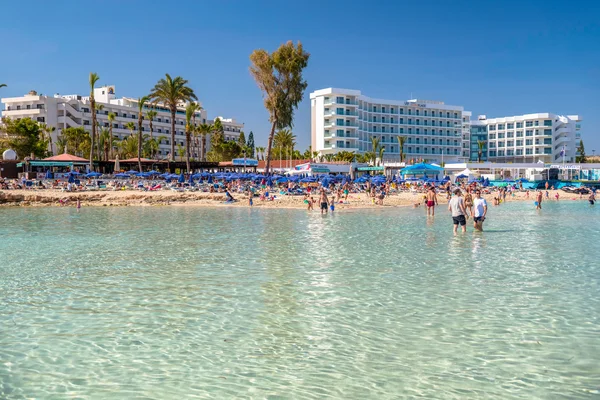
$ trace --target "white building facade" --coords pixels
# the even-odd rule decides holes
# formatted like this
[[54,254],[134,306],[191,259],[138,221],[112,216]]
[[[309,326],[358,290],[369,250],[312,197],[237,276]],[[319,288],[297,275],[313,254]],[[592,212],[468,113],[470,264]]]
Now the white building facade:
[[397,135],[406,136],[404,148],[405,160],[423,160],[431,162],[462,162],[468,160],[470,153],[468,144],[470,133],[470,113],[460,106],[451,106],[438,101],[418,100],[401,101],[374,99],[363,95],[357,90],[327,88],[311,93],[311,144],[313,151],[317,151],[322,155],[346,151],[362,154],[373,151],[371,141],[374,136],[385,150],[383,161],[399,161],[400,154]]
[[[56,144],[56,140],[61,134],[63,129],[71,127],[84,127],[87,131],[91,132],[92,117],[89,96],[73,95],[58,95],[50,96],[38,95],[34,90],[25,96],[12,98],[4,98],[0,100],[6,105],[1,117],[8,117],[12,119],[30,118],[36,121],[56,128],[51,141]],[[113,135],[120,140],[130,135],[130,130],[125,127],[128,122],[133,122],[136,127],[133,133],[137,134],[138,110],[138,104],[137,99],[124,97],[120,98],[115,97],[115,86],[105,86],[94,89],[95,102],[102,107],[96,112],[99,128],[109,128],[108,114],[114,113],[116,117],[113,123]],[[149,122],[145,113],[151,109],[157,112],[157,116],[152,120],[154,137],[166,136],[159,146],[157,157],[161,159],[167,158],[170,152],[171,134],[171,111],[167,108],[159,104],[155,106],[144,106],[144,118],[142,127],[143,133],[150,133]],[[185,110],[186,104],[180,104],[176,112],[175,129],[175,147],[185,147]],[[221,120],[224,130],[225,140],[237,140],[244,126],[233,119],[217,117]],[[195,124],[212,123],[215,120],[208,120],[206,109],[201,109],[195,113]],[[62,153],[63,149],[58,149],[54,146],[52,150],[53,154]],[[210,134],[207,138],[207,152],[210,148]],[[197,160],[200,154],[192,154]],[[174,157],[178,159],[178,153]]]
[[480,117],[478,123],[487,127],[487,161],[505,163],[509,162],[532,163],[542,161],[546,163],[563,162],[563,153],[565,162],[574,162],[577,154],[577,148],[581,139],[580,128],[581,117],[577,115],[571,115],[565,116],[548,113],[537,113],[524,115],[489,119]]

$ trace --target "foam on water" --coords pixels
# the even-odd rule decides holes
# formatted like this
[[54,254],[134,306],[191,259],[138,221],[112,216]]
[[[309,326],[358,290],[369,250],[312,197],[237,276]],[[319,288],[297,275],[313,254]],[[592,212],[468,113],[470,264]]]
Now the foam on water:
[[450,216],[441,208],[435,218],[427,220],[422,209],[389,209],[346,212],[324,217],[298,210],[264,210],[236,208],[83,208],[0,209],[0,398],[160,399],[201,398],[341,398],[557,399],[596,398],[600,393],[600,289],[599,210],[581,202],[545,202],[542,213],[534,211],[532,204],[516,203],[491,208],[484,232],[453,236]]

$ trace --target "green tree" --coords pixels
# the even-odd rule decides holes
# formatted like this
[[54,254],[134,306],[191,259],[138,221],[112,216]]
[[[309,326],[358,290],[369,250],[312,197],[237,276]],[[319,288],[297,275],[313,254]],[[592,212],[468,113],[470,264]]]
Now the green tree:
[[478,140],[477,142],[478,146],[478,162],[480,163],[482,162],[482,158],[483,152],[486,142],[482,140]]
[[118,142],[119,153],[122,159],[126,159],[135,157],[137,150],[138,141],[136,135],[132,134],[135,129],[135,124],[131,121],[132,128],[129,129],[133,132],[129,136]]
[[113,145],[114,139],[109,129],[101,128],[99,135],[99,145],[102,149],[103,153],[103,159],[108,162],[110,151]]
[[190,167],[190,149],[191,135],[194,128],[192,124],[192,120],[196,112],[201,108],[199,104],[195,102],[189,102],[186,107],[186,128],[185,132],[186,138],[186,150],[185,154],[186,158],[186,164],[187,172],[189,173],[191,172]]
[[96,136],[97,126],[96,108],[96,104],[94,95],[94,91],[95,85],[99,79],[98,73],[90,72],[89,76],[90,94],[90,102],[92,117],[92,127],[90,148],[89,161],[89,167],[90,171],[93,171],[93,158],[94,140]]
[[143,140],[142,129],[144,114],[144,107],[145,103],[149,101],[149,96],[143,96],[142,98],[138,98],[137,105],[138,103],[138,149],[137,154],[138,162],[138,166],[140,173],[142,170],[142,166],[141,161]]
[[29,118],[25,118],[14,120],[7,117],[2,119],[3,125],[2,130],[5,135],[5,146],[15,151],[20,159],[28,157],[32,154],[37,158],[42,158],[48,155],[48,141],[44,139],[44,134],[38,123]]
[[373,165],[376,165],[376,160],[380,145],[379,138],[373,136],[371,137],[371,141],[372,147],[371,152],[369,152],[372,156]]
[[293,152],[293,148],[295,147],[295,141],[296,137],[290,129],[281,129],[274,135],[273,144],[278,153],[279,159],[287,158],[290,153]]
[[242,131],[241,131],[238,139],[238,143],[240,146],[240,147],[244,148],[246,145],[245,133]]
[[68,152],[74,154],[81,156],[84,154],[89,150],[91,151],[91,135],[88,134],[83,127],[69,127],[62,130],[62,135],[66,141]]
[[151,139],[153,139],[153,120],[157,115],[157,111],[153,110],[148,110],[146,114],[146,118],[149,122],[149,128],[150,132],[149,137]]
[[251,159],[255,157],[255,145],[254,136],[252,131],[250,131],[247,142],[247,146],[249,147],[250,151],[249,155]]
[[586,163],[587,161],[583,140],[580,140],[579,146],[577,148],[576,162],[579,163]]
[[354,161],[356,156],[355,153],[346,151],[341,151],[337,153],[336,153],[333,160],[337,161],[348,162],[352,162]]
[[184,102],[190,102],[194,100],[198,100],[193,90],[187,85],[188,81],[179,76],[172,79],[170,75],[166,73],[166,78],[159,80],[150,93],[150,97],[155,103],[160,102],[170,109],[171,115],[171,161],[173,161],[175,156],[175,122],[177,107],[178,104]]
[[[94,139],[94,141],[96,145],[96,149],[97,159],[100,160],[101,158],[101,147],[99,143],[99,132],[100,124],[97,120],[96,127],[96,135]],[[96,114],[104,109],[104,105],[100,103],[95,103],[95,106]]]
[[7,86],[6,84],[0,84],[0,88],[4,87],[8,87]]
[[276,129],[282,129],[293,126],[294,111],[302,99],[307,85],[301,73],[307,65],[310,54],[304,51],[300,41],[296,47],[292,41],[288,41],[271,54],[262,49],[255,50],[250,56],[251,63],[250,71],[263,94],[264,104],[270,116],[271,128],[267,144],[265,173],[269,173],[272,147]]
[[221,144],[225,141],[224,136],[224,129],[221,121],[218,117],[212,125],[211,140],[211,146],[217,146]]
[[404,150],[404,145],[406,141],[407,138],[405,136],[397,135],[396,137],[399,144],[399,155],[401,164],[403,161],[404,163],[404,155],[405,157]]
[[53,153],[52,133],[56,130],[56,127],[52,126],[48,126],[48,125],[44,123],[40,123],[40,128],[43,134],[44,138],[49,144],[49,153],[53,155]]
[[[110,111],[107,117],[108,119],[110,136],[113,138],[114,138],[113,131],[113,125],[116,118],[116,114]],[[108,159],[105,160],[108,161]],[[111,145],[112,147],[112,144]]]
[[202,161],[206,161],[206,138],[213,130],[213,125],[211,124],[201,124],[197,129],[198,134],[201,135],[201,159]]
[[380,165],[383,165],[383,156],[385,151],[385,147],[384,146],[380,146],[379,149],[379,161]]

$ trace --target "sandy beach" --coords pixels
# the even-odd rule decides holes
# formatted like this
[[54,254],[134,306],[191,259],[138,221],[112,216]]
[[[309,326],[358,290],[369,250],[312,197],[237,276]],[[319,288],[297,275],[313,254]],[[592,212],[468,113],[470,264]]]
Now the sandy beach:
[[[182,205],[205,206],[234,207],[248,207],[247,194],[233,194],[237,201],[233,203],[225,203],[225,193],[189,192],[177,192],[166,190],[150,192],[130,190],[120,191],[95,191],[65,192],[54,190],[5,190],[0,192],[0,206],[61,206],[60,199],[66,200],[66,206],[75,206],[78,198],[83,206],[177,206]],[[255,197],[253,203],[255,208],[294,208],[303,209],[307,207],[302,196],[277,195],[274,201],[262,201]],[[418,203],[423,207],[423,193],[402,192],[398,194],[393,194],[385,198],[383,207],[413,206]],[[373,204],[373,200],[364,193],[351,193],[346,201],[336,203],[336,210],[373,208],[377,208],[382,206]],[[525,192],[516,192],[514,196],[508,195],[505,201],[534,201],[534,192],[530,192],[528,199]],[[545,201],[555,201],[555,193],[559,192],[560,200],[579,200],[579,196],[559,191],[549,191],[550,199]],[[444,193],[438,196],[440,206],[447,203]],[[490,206],[496,193],[484,195]]]

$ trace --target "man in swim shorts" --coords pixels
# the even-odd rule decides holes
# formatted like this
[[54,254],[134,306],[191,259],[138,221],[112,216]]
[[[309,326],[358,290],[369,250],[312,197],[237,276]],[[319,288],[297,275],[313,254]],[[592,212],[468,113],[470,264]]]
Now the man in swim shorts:
[[460,223],[462,232],[466,234],[466,212],[464,200],[461,195],[462,195],[461,189],[456,189],[453,196],[448,205],[448,209],[451,213],[453,221],[453,231],[456,235],[458,226]]
[[538,191],[536,198],[537,206],[536,204],[536,209],[541,210],[542,208],[541,203],[542,205],[543,196],[541,191]]
[[478,188],[475,193],[475,198],[473,201],[474,228],[479,231],[482,231],[482,225],[485,219],[487,212],[487,203],[485,199],[481,197],[481,192]]
[[594,205],[595,203],[595,194],[592,192],[591,192],[588,198],[588,200],[590,205]]
[[321,214],[326,213],[328,213],[328,209],[329,201],[327,196],[324,190],[322,188],[320,195],[319,202],[320,204]]
[[430,216],[434,216],[435,214],[435,207],[438,203],[437,197],[434,186],[430,187],[427,193],[426,197],[427,215]]

